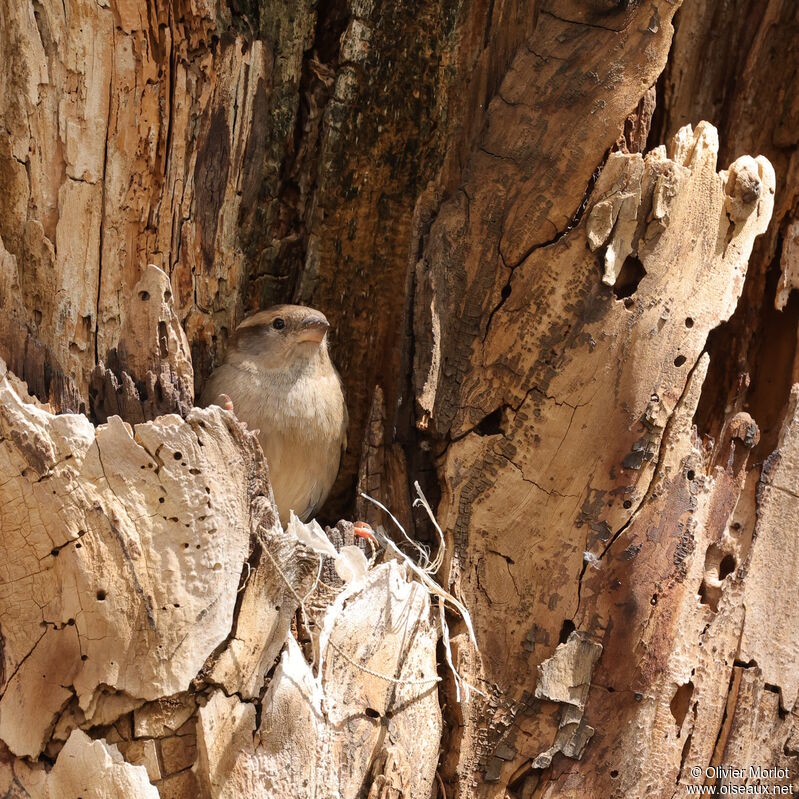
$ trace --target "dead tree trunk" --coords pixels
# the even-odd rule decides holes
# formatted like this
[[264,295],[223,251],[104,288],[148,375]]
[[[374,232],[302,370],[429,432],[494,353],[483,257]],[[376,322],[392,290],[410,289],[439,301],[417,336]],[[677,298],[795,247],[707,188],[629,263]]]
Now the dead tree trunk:
[[[0,554],[0,795],[87,797],[112,784],[120,796],[424,797],[684,796],[687,784],[755,783],[751,768],[789,770],[760,782],[798,786],[799,606],[793,588],[799,549],[799,218],[799,57],[794,43],[799,21],[793,0],[556,0],[392,2],[365,0],[102,0],[0,0]],[[317,683],[306,659],[325,637],[304,641],[296,613],[307,592],[309,619],[324,628],[335,594],[319,595],[315,557],[275,521],[261,450],[228,413],[193,409],[194,396],[225,351],[229,334],[247,312],[286,300],[318,306],[334,324],[333,356],[345,380],[351,424],[348,450],[324,520],[357,515],[391,531],[388,519],[356,495],[356,485],[387,505],[412,535],[425,540],[431,530],[409,500],[414,479],[435,501],[449,551],[438,579],[472,610],[478,648],[456,614],[448,617],[456,669],[479,693],[460,703],[444,661],[429,600],[395,563],[380,566],[347,605]],[[401,599],[413,634],[395,635],[396,616],[368,616],[388,596]],[[721,766],[746,772],[717,778]]]

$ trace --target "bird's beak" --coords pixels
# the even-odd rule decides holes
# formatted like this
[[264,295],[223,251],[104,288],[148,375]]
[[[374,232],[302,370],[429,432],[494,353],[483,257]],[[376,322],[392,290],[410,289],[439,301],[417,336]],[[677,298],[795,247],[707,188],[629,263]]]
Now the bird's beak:
[[325,318],[317,316],[310,316],[305,319],[300,326],[298,340],[301,342],[313,342],[318,344],[322,342],[330,326]]

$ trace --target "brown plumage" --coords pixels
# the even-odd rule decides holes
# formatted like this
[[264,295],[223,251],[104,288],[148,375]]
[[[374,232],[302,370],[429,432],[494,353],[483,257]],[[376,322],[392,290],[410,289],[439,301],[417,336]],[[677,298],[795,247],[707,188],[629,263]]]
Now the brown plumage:
[[291,509],[304,521],[313,517],[328,496],[338,472],[342,450],[346,446],[347,412],[339,376],[329,357],[327,342],[328,323],[322,312],[302,306],[279,305],[252,315],[240,324],[231,340],[224,362],[209,378],[202,395],[202,405],[218,404],[224,407],[229,396],[236,415],[252,429],[256,430],[267,459],[275,499],[282,523],[287,523]]

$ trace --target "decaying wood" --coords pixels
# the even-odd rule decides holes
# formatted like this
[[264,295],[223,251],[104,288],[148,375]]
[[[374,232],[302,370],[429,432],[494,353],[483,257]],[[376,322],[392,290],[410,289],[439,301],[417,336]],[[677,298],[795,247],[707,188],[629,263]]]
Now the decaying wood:
[[[428,340],[430,329],[435,333],[431,347],[417,349],[414,374],[421,424],[440,434],[463,435],[497,407],[487,407],[488,395],[476,406],[461,401],[471,393],[461,384],[480,379],[469,367],[471,352],[493,327],[496,315],[512,291],[516,269],[533,253],[558,240],[581,209],[592,174],[618,136],[617,120],[622,121],[657,77],[664,64],[670,39],[670,20],[676,6],[667,2],[630,7],[603,20],[602,26],[591,25],[591,9],[580,12],[578,3],[564,3],[558,13],[545,9],[527,46],[520,48],[488,109],[480,141],[469,161],[460,190],[440,208],[432,224],[417,271],[414,330],[419,340]],[[605,57],[612,47],[614,58]]]
[[[661,444],[702,350],[707,331],[734,312],[754,238],[767,227],[773,201],[774,174],[766,159],[741,158],[726,172],[716,174],[716,131],[706,124],[682,130],[670,145],[645,155],[612,154],[592,193],[584,221],[552,246],[537,249],[512,273],[509,297],[495,310],[485,337],[472,348],[472,366],[459,383],[457,430],[498,408],[503,416],[496,435],[472,431],[450,444],[441,468],[447,490],[441,505],[446,528],[454,532],[453,578],[477,615],[475,621],[484,654],[482,668],[471,676],[492,690],[492,700],[472,705],[466,720],[487,737],[481,741],[483,779],[507,781],[522,761],[548,748],[549,719],[543,724],[531,707],[528,675],[557,641],[565,622],[589,613],[581,579],[589,562],[603,563],[618,535],[650,500],[653,483],[662,478]],[[514,751],[497,774],[488,757],[500,746]],[[480,768],[471,749],[460,767],[467,771]],[[507,524],[500,537],[490,520],[501,513]],[[635,543],[628,556],[637,557],[642,544]],[[581,772],[572,779],[589,780],[591,772]],[[535,299],[547,296],[546,312]],[[632,263],[639,274],[627,275]]]
[[[225,643],[231,628],[239,583],[259,525],[274,526],[272,508],[254,501],[264,491],[262,454],[234,420],[217,411],[193,411],[187,421],[170,415],[132,430],[114,416],[108,425],[95,429],[84,416],[53,416],[21,401],[3,377],[2,393],[3,525],[5,690],[0,705],[0,735],[15,755],[37,757],[59,716],[75,697],[82,726],[104,725],[144,703],[184,691],[218,647]],[[43,693],[31,673],[42,673],[51,689]]]
[[390,530],[393,524],[389,517],[375,505],[364,498],[364,494],[379,501],[388,508],[405,530],[412,535],[414,527],[409,490],[408,468],[403,450],[397,442],[391,442],[386,430],[386,414],[384,392],[376,385],[368,422],[364,435],[356,493],[355,512],[357,518],[375,526],[381,526]]
[[[89,796],[96,789],[166,797],[338,794],[384,799],[430,795],[444,716],[438,791],[460,797],[683,796],[693,768],[758,764],[798,769],[795,570],[799,308],[796,3],[791,0],[549,0],[396,2],[259,0],[188,3],[0,0],[0,356],[8,365],[0,395],[0,740],[0,795]],[[333,324],[331,346],[348,392],[350,441],[329,511],[393,529],[375,505],[353,501],[354,487],[383,501],[413,534],[408,484],[420,479],[454,548],[440,576],[474,612],[482,661],[457,618],[449,618],[455,660],[465,677],[488,695],[460,705],[448,678],[440,691],[411,683],[436,671],[428,599],[392,565],[371,570],[364,624],[347,602],[338,612],[332,649],[323,654],[325,695],[339,703],[330,715],[308,663],[341,584],[330,558],[304,613],[294,613],[316,577],[317,559],[275,525],[261,452],[228,414],[192,409],[193,399],[245,312],[286,300],[321,307]],[[405,595],[412,613],[383,664],[383,598]],[[354,543],[344,523],[332,537],[337,546]]]
[[[728,324],[714,332],[708,342],[711,361],[708,384],[697,414],[698,429],[716,439],[726,416],[726,408],[738,402],[757,418],[762,437],[755,461],[760,462],[769,456],[776,445],[792,384],[799,380],[796,327],[799,316],[799,294],[794,293],[781,312],[769,312],[778,297],[779,274],[790,262],[787,257],[776,263],[781,248],[790,248],[790,227],[795,220],[799,190],[799,109],[796,82],[799,75],[799,54],[792,46],[797,7],[789,0],[769,0],[763,3],[736,2],[734,9],[712,0],[697,0],[682,5],[671,55],[660,81],[660,98],[653,131],[654,140],[665,141],[683,125],[703,118],[711,121],[720,129],[720,163],[728,163],[743,153],[762,153],[770,159],[776,174],[775,208],[771,224],[755,244],[744,292],[737,310]],[[749,374],[749,383],[742,389],[738,375]],[[717,35],[722,26],[727,34]]]
[[[223,21],[209,5],[196,14],[172,15],[165,5],[149,13],[146,4],[47,3],[40,5],[5,3],[2,33],[9,82],[2,98],[2,114],[10,134],[3,137],[3,191],[0,236],[19,264],[19,296],[12,303],[14,313],[50,353],[58,372],[71,378],[85,402],[91,370],[117,346],[145,263],[154,262],[170,275],[181,320],[193,341],[202,334],[209,313],[217,312],[226,319],[221,328],[230,329],[240,301],[245,258],[225,231],[236,223],[243,196],[255,190],[243,164],[262,158],[265,142],[252,140],[253,113],[276,58],[257,41],[249,48],[244,37],[231,36],[219,43],[215,25]],[[41,365],[25,357],[10,365],[29,381],[40,379]]]
[[396,561],[376,568],[364,586],[349,598],[345,609],[340,603],[323,622],[332,628],[322,651],[324,662],[321,685],[315,679],[296,642],[291,638],[266,692],[259,726],[253,708],[217,691],[199,715],[202,772],[208,774],[208,793],[214,797],[334,796],[359,797],[365,784],[406,796],[430,796],[438,754],[429,744],[440,737],[440,710],[436,692],[435,649],[438,632],[430,620],[429,597],[418,583],[409,583]]
[[[409,290],[408,258],[437,203],[456,185],[463,160],[480,127],[484,106],[517,49],[534,27],[536,15],[528,2],[490,3],[470,0],[457,8],[448,0],[428,4],[267,0],[172,5],[141,0],[97,4],[80,0],[3,3],[0,117],[7,121],[0,145],[0,252],[11,255],[19,288],[13,295],[0,290],[0,355],[40,399],[59,410],[90,410],[88,389],[94,367],[109,369],[108,356],[116,348],[147,263],[155,264],[170,276],[176,313],[187,334],[198,388],[223,354],[229,335],[246,311],[296,299],[322,309],[333,323],[333,355],[347,387],[351,429],[336,501],[339,511],[350,498],[375,385],[385,391],[390,432],[401,400],[407,401],[406,379],[396,380],[412,350],[403,301]],[[132,388],[116,373],[134,415],[139,412]],[[113,380],[101,372],[104,396],[110,399]]]
[[161,795],[156,787],[151,784],[147,769],[142,765],[131,765],[124,760],[117,747],[107,744],[101,740],[93,740],[79,729],[74,728],[62,750],[63,756],[59,758],[49,773],[40,772],[22,779],[12,789],[27,791],[16,795],[29,795],[38,799],[53,799],[76,796],[91,797],[100,796],[133,797],[144,799],[158,799]]
[[[2,366],[0,381],[0,514],[3,570],[0,603],[4,659],[0,721],[0,736],[5,746],[3,786],[18,785],[30,797],[91,795],[112,784],[115,797],[322,795],[355,797],[379,778],[390,787],[416,795],[429,794],[436,767],[440,726],[435,651],[439,632],[431,617],[429,594],[394,561],[374,569],[364,584],[341,597],[321,616],[323,671],[318,683],[289,629],[302,598],[316,586],[316,558],[278,525],[261,449],[230,413],[215,407],[129,426],[115,416],[97,429],[82,415],[54,415],[19,396]],[[359,740],[359,762],[343,772],[335,764],[348,757],[352,739]],[[265,680],[282,649],[284,658],[271,680]],[[39,757],[44,753],[56,763],[47,774]]]
[[[529,769],[541,769],[549,767],[554,756],[562,752],[567,758],[580,759],[587,743],[596,731],[583,721],[584,711],[590,688],[593,668],[602,651],[602,646],[580,633],[572,632],[567,641],[559,646],[554,655],[538,667],[538,679],[534,697],[562,704],[562,713],[556,738],[552,746],[537,756],[529,765]],[[516,753],[508,746],[504,759],[512,758]],[[498,778],[502,764],[494,761],[499,767],[495,773]]]
[[193,405],[193,371],[187,338],[173,307],[172,290],[168,275],[150,263],[134,289],[132,303],[125,318],[118,346],[109,351],[106,364],[98,364],[92,372],[89,390],[92,416],[98,422],[105,422],[110,416],[117,415],[132,424],[149,420],[168,413],[176,413],[185,416]]

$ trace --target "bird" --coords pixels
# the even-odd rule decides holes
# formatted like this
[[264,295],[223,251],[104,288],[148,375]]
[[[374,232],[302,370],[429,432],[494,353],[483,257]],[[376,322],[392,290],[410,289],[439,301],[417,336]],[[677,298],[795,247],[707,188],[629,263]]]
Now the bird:
[[287,525],[292,510],[303,523],[314,517],[328,496],[338,473],[341,457],[347,442],[348,414],[340,376],[329,357],[327,335],[330,325],[324,314],[310,307],[282,304],[260,311],[244,319],[233,334],[223,362],[210,376],[201,395],[203,408],[214,404],[229,409],[257,435],[267,460],[272,488],[281,523]]

